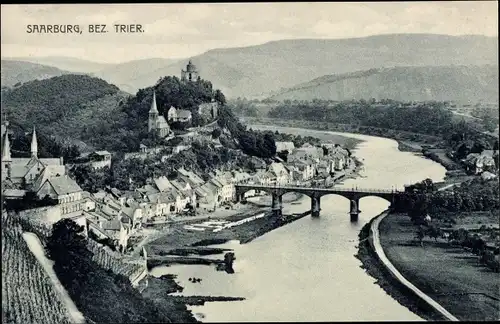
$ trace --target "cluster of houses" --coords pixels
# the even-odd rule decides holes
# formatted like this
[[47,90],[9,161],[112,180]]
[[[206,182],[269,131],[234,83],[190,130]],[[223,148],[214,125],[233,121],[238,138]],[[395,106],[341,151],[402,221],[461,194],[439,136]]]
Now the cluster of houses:
[[484,150],[480,153],[472,153],[468,154],[466,158],[462,160],[462,162],[469,173],[479,175],[486,179],[490,179],[495,178],[498,171],[498,160],[499,156],[498,154],[498,150]]

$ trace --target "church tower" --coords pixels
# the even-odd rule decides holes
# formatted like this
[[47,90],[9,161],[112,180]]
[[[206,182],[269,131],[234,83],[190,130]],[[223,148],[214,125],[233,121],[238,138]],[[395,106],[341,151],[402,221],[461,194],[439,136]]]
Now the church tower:
[[157,127],[156,126],[158,118],[159,113],[157,109],[156,101],[155,90],[153,93],[153,97],[151,107],[149,112],[148,129],[149,133],[150,132]]
[[192,62],[190,59],[186,67],[186,70],[181,70],[181,80],[184,81],[197,81],[198,77],[199,79],[199,74],[196,67]]
[[33,127],[33,131],[31,145],[31,157],[35,157],[36,159],[38,150],[37,139],[36,134],[35,127]]

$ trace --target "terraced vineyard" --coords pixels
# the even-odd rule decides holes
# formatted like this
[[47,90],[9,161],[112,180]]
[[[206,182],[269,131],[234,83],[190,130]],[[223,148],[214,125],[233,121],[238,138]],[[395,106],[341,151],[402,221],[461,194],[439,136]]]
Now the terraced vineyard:
[[37,324],[71,324],[70,320],[66,310],[58,294],[43,269],[29,249],[22,236],[21,226],[4,210],[1,217],[2,249],[2,323]]

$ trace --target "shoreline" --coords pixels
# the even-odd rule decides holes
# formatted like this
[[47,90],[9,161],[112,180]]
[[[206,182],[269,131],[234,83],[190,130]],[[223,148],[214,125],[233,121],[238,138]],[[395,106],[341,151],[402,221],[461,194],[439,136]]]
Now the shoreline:
[[382,213],[372,218],[369,222],[364,225],[359,234],[358,252],[355,256],[362,263],[360,267],[365,270],[365,273],[375,279],[375,283],[381,288],[390,296],[400,304],[408,309],[426,321],[441,321],[446,320],[426,303],[421,301],[415,293],[402,284],[400,281],[393,277],[389,271],[379,258],[369,241],[371,237],[370,229],[374,221],[385,213],[390,213],[384,210]]
[[[500,313],[499,302],[500,298],[498,292],[490,283],[495,282],[496,274],[486,268],[482,269],[479,265],[477,256],[438,240],[426,240],[423,248],[413,243],[414,230],[408,217],[402,214],[385,211],[364,226],[359,235],[358,252],[356,256],[362,263],[360,267],[366,271],[384,291],[399,303],[425,320],[436,321],[449,320],[445,315],[460,320],[485,321],[498,320]],[[397,279],[380,259],[371,242],[372,237],[371,226],[380,216],[379,231],[380,245],[387,259],[400,274],[430,300],[437,304],[433,307],[419,295]],[[458,268],[463,270],[458,272],[453,270]]]

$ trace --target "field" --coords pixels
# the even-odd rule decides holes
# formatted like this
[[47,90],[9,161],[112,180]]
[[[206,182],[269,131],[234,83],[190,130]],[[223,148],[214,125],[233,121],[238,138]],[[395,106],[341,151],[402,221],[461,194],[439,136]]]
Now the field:
[[27,323],[54,324],[71,324],[70,320],[66,310],[58,294],[55,290],[49,278],[28,247],[22,236],[21,226],[3,211],[1,228],[2,234],[2,323],[15,323],[23,324]]
[[380,224],[380,233],[381,243],[387,256],[397,269],[411,282],[421,290],[435,300],[451,313],[461,320],[500,320],[500,299],[498,274],[478,263],[478,256],[466,251],[460,247],[451,246],[444,240],[424,239],[423,247],[419,246],[414,240],[416,229],[411,223],[409,217],[396,214],[390,214]]

